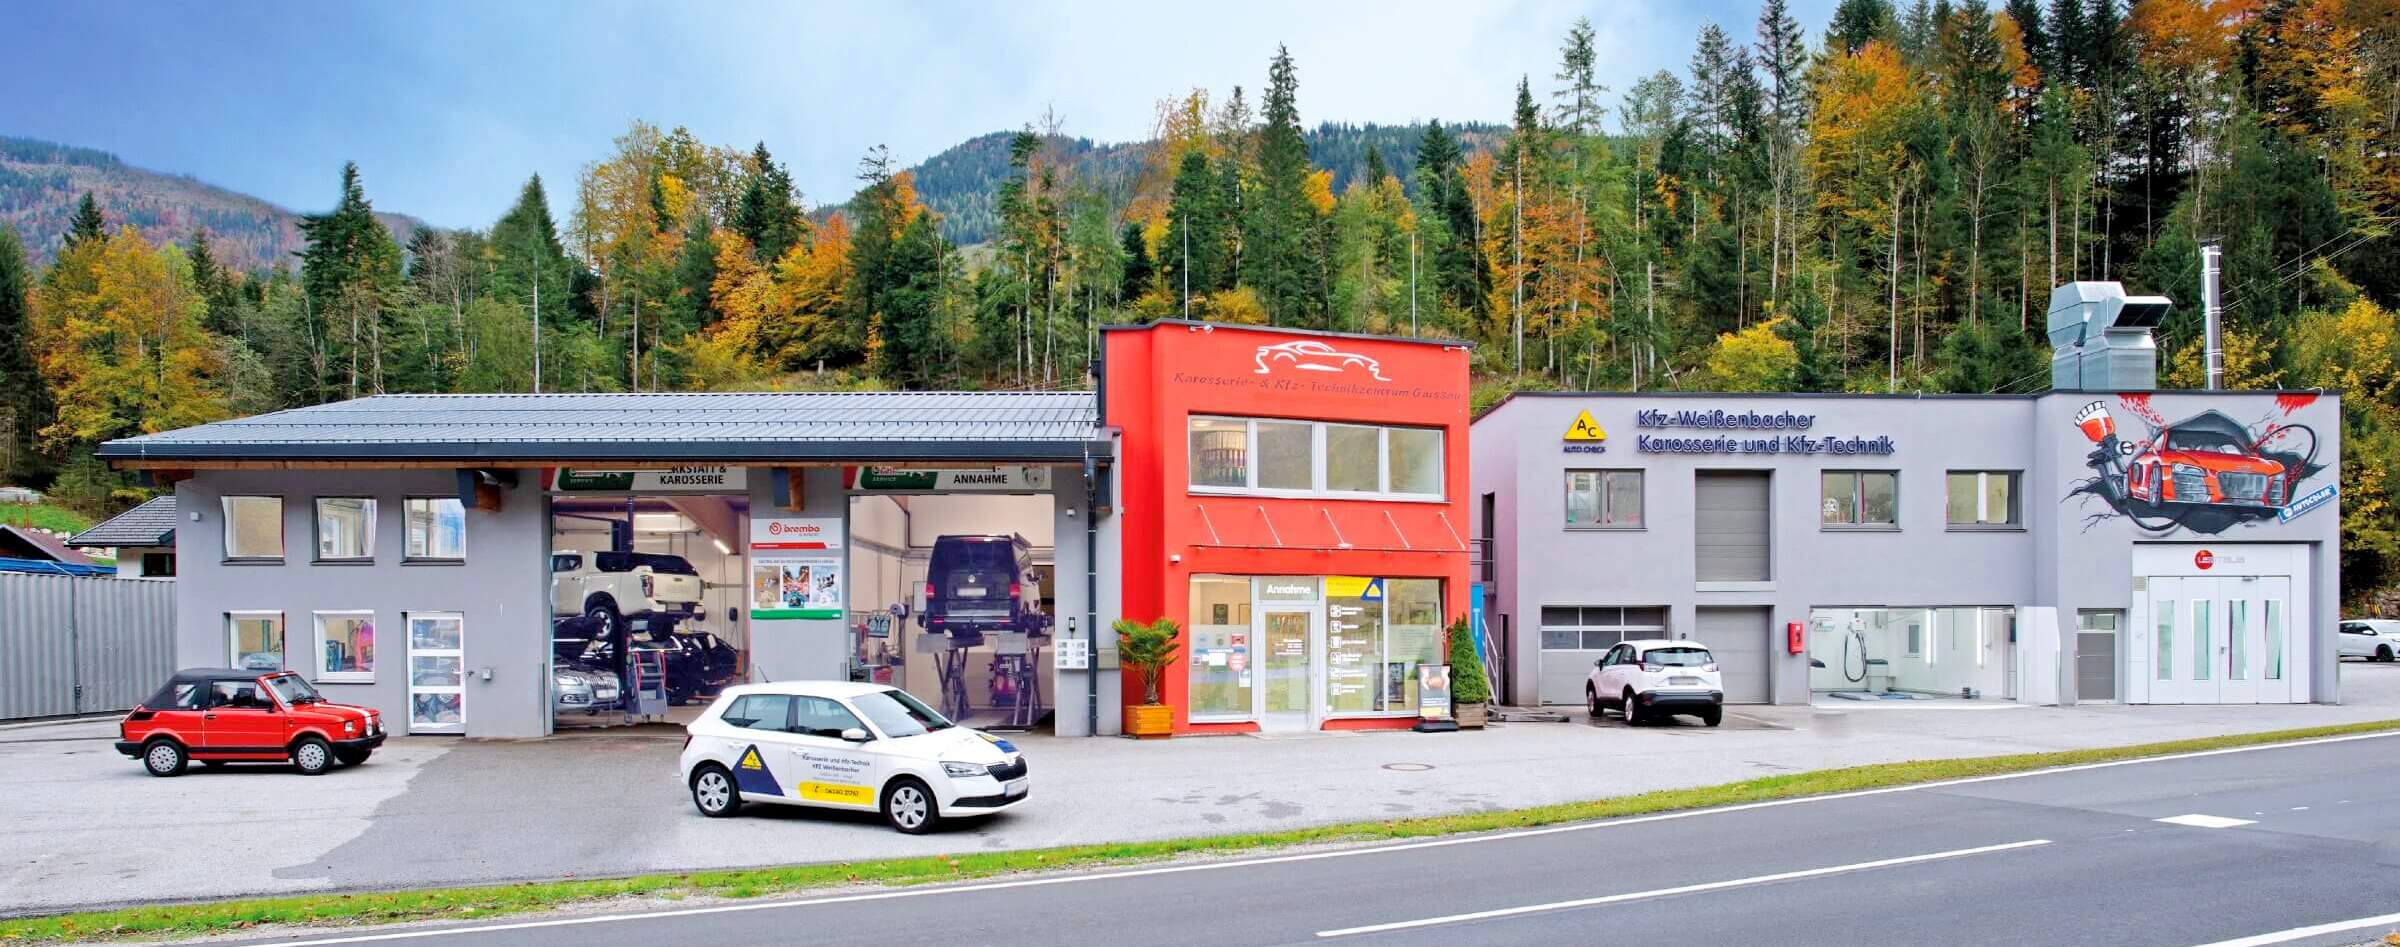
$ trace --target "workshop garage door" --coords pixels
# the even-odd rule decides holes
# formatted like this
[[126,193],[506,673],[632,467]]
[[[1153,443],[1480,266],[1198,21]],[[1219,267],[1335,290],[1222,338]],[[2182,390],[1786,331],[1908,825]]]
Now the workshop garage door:
[[1667,637],[1666,607],[1544,606],[1541,611],[1539,666],[1539,697],[1541,704],[1584,704],[1585,685],[1593,664],[1615,645],[1625,640]]
[[1727,703],[1766,703],[1769,699],[1768,677],[1772,652],[1769,648],[1769,610],[1764,608],[1703,607],[1697,610],[1696,632],[1693,637],[1707,646],[1718,660]]

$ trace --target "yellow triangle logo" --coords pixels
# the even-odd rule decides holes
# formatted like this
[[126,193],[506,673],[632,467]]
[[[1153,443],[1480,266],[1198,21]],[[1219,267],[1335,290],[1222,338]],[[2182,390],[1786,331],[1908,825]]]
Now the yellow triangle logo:
[[1607,436],[1588,411],[1580,411],[1575,420],[1565,433],[1564,440],[1571,441],[1604,441]]
[[741,769],[756,771],[764,769],[763,763],[755,746],[748,748],[738,764]]

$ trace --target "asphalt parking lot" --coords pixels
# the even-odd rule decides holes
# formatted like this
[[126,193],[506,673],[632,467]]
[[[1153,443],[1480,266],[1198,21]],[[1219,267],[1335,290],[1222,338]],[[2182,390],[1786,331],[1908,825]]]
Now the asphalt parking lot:
[[523,742],[421,737],[394,739],[367,764],[308,779],[281,767],[232,767],[158,780],[112,750],[113,721],[0,729],[0,911],[25,912],[104,904],[844,860],[1282,829],[1332,822],[1512,808],[1863,763],[2094,747],[2400,717],[2400,665],[2343,664],[2346,704],[2243,707],[2030,707],[1990,704],[1967,708],[1741,707],[1714,730],[1680,718],[1675,726],[1630,728],[1614,717],[1595,722],[1571,708],[1566,723],[1514,723],[1466,734],[1338,733],[1147,742],[1018,737],[1033,768],[1033,798],[1010,813],[919,838],[894,833],[872,816],[778,808],[732,820],[707,820],[693,812],[675,772],[680,730],[605,731]]

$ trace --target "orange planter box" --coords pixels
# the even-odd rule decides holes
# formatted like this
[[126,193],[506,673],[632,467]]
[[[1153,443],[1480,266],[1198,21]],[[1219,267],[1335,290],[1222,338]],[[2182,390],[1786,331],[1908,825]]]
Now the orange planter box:
[[1172,709],[1164,705],[1136,705],[1126,708],[1125,729],[1127,734],[1141,739],[1165,738],[1171,735],[1173,727]]

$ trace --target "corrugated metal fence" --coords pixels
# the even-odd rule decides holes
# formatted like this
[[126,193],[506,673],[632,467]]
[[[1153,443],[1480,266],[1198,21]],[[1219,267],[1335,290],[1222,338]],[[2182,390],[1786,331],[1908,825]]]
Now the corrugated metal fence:
[[148,696],[175,669],[173,580],[131,579],[0,573],[0,720],[126,710]]

